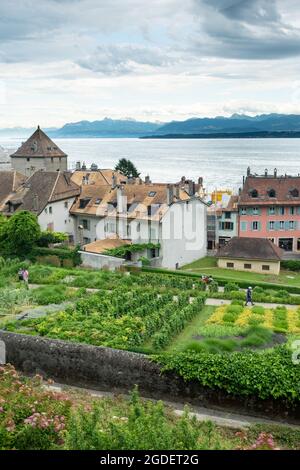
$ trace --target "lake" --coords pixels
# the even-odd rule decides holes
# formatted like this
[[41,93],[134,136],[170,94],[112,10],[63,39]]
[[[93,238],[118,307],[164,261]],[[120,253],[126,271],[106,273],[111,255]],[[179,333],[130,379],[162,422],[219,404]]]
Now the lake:
[[[276,166],[279,174],[300,174],[300,139],[179,139],[148,139],[144,140],[132,138],[124,139],[107,138],[91,139],[80,139],[54,139],[58,146],[68,154],[70,167],[74,167],[76,160],[84,161],[88,165],[95,163],[101,168],[113,168],[120,157],[131,159],[143,176],[149,174],[153,182],[172,182],[179,181],[182,176],[196,179],[201,175],[204,179],[204,185],[209,190],[216,188],[239,188],[249,164],[253,173],[262,174],[267,167],[271,173]],[[0,138],[0,145],[6,148],[13,149],[17,148],[25,139],[9,138]]]

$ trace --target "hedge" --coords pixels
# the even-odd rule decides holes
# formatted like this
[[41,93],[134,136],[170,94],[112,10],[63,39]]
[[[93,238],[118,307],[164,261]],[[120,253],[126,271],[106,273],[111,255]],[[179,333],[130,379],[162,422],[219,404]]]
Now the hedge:
[[296,403],[300,401],[300,366],[292,364],[291,352],[284,346],[277,346],[272,351],[260,352],[249,351],[211,354],[206,352],[198,352],[190,351],[182,353],[156,355],[151,358],[163,366],[163,371],[174,371],[188,381],[197,380],[201,385],[214,389],[221,389],[236,396],[256,396],[262,399],[281,399]]
[[281,268],[293,271],[300,271],[300,260],[285,260],[281,261]]
[[78,246],[74,249],[62,248],[56,248],[38,247],[34,247],[29,256],[30,260],[34,260],[38,258],[45,257],[43,258],[56,257],[61,260],[61,264],[64,264],[64,260],[71,260],[74,266],[78,266],[81,262],[81,258],[78,252]]
[[[162,274],[171,275],[184,276],[193,278],[198,281],[202,275],[183,271],[179,270],[169,270],[161,268],[142,267],[141,270],[144,272],[158,273]],[[258,286],[264,288],[276,290],[281,290],[283,289],[291,293],[300,294],[300,286],[294,286],[283,284],[277,284],[260,281],[252,282],[252,287]],[[243,280],[238,280],[234,278],[225,278],[214,274],[213,278],[220,286],[224,286],[229,283],[233,283],[237,284],[241,288],[247,288],[249,285],[249,281]]]

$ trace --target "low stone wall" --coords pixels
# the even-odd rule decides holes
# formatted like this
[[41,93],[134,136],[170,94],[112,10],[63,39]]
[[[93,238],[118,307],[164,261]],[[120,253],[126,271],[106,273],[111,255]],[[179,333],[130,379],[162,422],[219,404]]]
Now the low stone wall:
[[112,271],[120,268],[124,263],[124,259],[111,256],[83,251],[80,251],[81,258],[83,267],[88,267],[96,269],[101,269],[106,268]]
[[214,408],[224,408],[256,416],[275,417],[280,420],[300,423],[300,407],[292,409],[282,402],[276,402],[272,400],[264,401],[253,397],[245,398],[230,396],[226,392],[213,390],[201,386],[196,382],[185,382],[182,378],[171,372],[162,373],[158,364],[151,362],[148,357],[140,354],[103,347],[98,347],[75,343],[7,332],[0,330],[0,344],[5,345],[6,355],[6,362],[12,364],[19,370],[27,374],[39,373],[46,378],[51,378],[62,383],[101,390],[108,390],[112,392],[128,392],[137,384],[141,394],[146,397],[181,402],[188,402],[196,405]]

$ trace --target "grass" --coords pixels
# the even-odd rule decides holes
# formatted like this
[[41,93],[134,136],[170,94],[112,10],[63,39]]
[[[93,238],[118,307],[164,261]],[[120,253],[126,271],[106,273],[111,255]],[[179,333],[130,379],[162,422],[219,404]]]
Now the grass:
[[186,346],[194,335],[198,334],[199,329],[204,325],[207,320],[211,315],[216,308],[212,306],[205,306],[202,310],[177,337],[176,336],[165,351],[184,350]]
[[291,286],[300,286],[300,273],[282,270],[279,275],[266,274],[262,274],[251,272],[239,271],[228,269],[218,268],[216,265],[216,258],[207,257],[196,261],[181,268],[181,270],[200,275],[199,274],[225,278],[229,281],[249,281],[249,284],[257,282],[263,282]]

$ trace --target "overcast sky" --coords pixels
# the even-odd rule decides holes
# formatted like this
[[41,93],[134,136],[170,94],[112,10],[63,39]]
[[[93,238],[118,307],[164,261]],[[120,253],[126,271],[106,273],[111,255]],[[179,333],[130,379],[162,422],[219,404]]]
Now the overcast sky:
[[20,126],[30,127],[39,123],[43,126],[58,126],[67,122],[101,119],[106,116],[116,118],[132,117],[136,119],[156,121],[182,120],[195,116],[229,115],[235,112],[253,114],[273,112],[300,113],[300,0],[53,0],[0,0],[0,127]]

